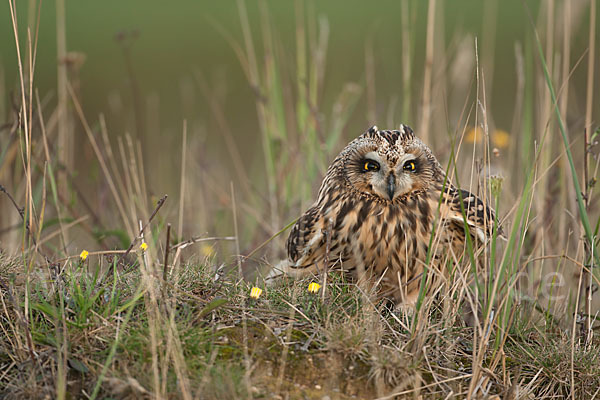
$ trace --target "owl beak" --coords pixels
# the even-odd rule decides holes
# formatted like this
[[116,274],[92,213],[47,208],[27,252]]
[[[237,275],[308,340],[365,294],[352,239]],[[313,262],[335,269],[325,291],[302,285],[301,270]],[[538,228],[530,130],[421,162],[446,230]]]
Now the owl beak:
[[396,180],[394,175],[390,174],[387,179],[387,193],[389,197],[389,199],[391,202],[394,198],[395,193],[396,189]]

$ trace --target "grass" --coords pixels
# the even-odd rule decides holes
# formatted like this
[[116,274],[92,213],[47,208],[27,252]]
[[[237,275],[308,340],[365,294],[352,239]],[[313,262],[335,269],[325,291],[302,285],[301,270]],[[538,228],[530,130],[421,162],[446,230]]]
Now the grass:
[[[455,184],[470,189],[496,208],[506,240],[500,239],[498,225],[483,254],[470,241],[465,255],[448,255],[447,272],[430,269],[422,278],[422,290],[415,310],[398,310],[373,296],[368,288],[336,273],[296,280],[284,278],[268,287],[261,275],[282,256],[286,229],[313,200],[316,183],[346,140],[354,114],[363,107],[371,119],[382,118],[374,43],[366,41],[365,77],[332,90],[327,84],[328,45],[333,29],[326,18],[316,17],[310,5],[296,2],[295,48],[283,46],[267,2],[259,2],[255,21],[242,0],[237,2],[242,36],[215,25],[234,52],[253,92],[260,150],[251,168],[242,162],[246,149],[240,148],[221,94],[200,71],[191,89],[203,94],[228,151],[230,168],[198,167],[194,162],[196,136],[193,121],[183,121],[178,190],[163,197],[159,183],[145,173],[151,157],[139,136],[114,137],[104,116],[87,116],[76,82],[61,70],[58,103],[51,114],[35,88],[36,16],[40,9],[31,1],[28,38],[20,38],[14,1],[9,0],[19,68],[17,116],[0,142],[1,211],[11,227],[3,233],[9,246],[0,257],[0,397],[13,398],[319,398],[597,398],[600,394],[597,275],[593,273],[600,220],[594,185],[600,163],[595,148],[593,56],[582,74],[585,57],[594,54],[595,4],[545,2],[530,12],[531,32],[515,49],[517,84],[511,133],[504,143],[491,115],[493,57],[486,46],[494,46],[495,34],[461,45],[446,45],[440,21],[445,3],[430,1],[426,11],[415,1],[404,1],[400,37],[409,57],[402,60],[402,93],[420,100],[396,105],[391,98],[387,118],[393,124],[415,119]],[[87,200],[91,187],[79,188],[77,177],[89,177],[70,163],[77,153],[66,145],[69,130],[83,132],[91,160],[86,165],[106,195],[104,202]],[[423,75],[418,71],[415,33],[419,12],[427,27]],[[571,61],[571,39],[587,26],[588,48]],[[590,9],[589,24],[573,24],[569,18]],[[135,81],[130,42],[124,50],[130,78]],[[585,118],[579,117],[574,96],[585,98]],[[555,37],[551,28],[558,18],[565,18],[563,32]],[[136,121],[143,121],[142,99],[134,98]],[[452,70],[466,70],[471,79],[453,79]],[[307,291],[311,281],[323,284],[318,294]],[[439,229],[430,237],[432,252],[439,240]],[[249,295],[255,285],[263,290],[257,299]],[[436,281],[436,295],[424,296]],[[587,95],[576,96],[582,81]],[[65,25],[62,7],[56,23]],[[91,253],[79,257],[82,243]],[[194,231],[194,221],[204,221],[199,231]],[[395,108],[404,112],[401,121],[394,114]],[[484,14],[492,19],[496,4]]]
[[[31,279],[29,327],[34,339],[35,363],[30,360],[3,371],[4,395],[13,398],[54,396],[57,370],[54,352],[61,340],[69,344],[66,366],[66,393],[84,395],[101,394],[102,398],[145,397],[154,392],[166,397],[185,397],[177,369],[185,370],[190,383],[185,389],[190,397],[219,398],[268,397],[272,392],[292,398],[320,398],[328,394],[344,398],[387,398],[397,392],[409,397],[417,393],[428,398],[465,395],[473,379],[473,350],[481,344],[474,338],[474,328],[465,325],[459,310],[447,312],[441,299],[433,299],[426,323],[427,329],[415,334],[409,329],[410,316],[394,313],[386,303],[374,303],[368,295],[336,273],[330,277],[325,298],[306,289],[311,280],[284,280],[274,287],[267,287],[258,299],[249,298],[251,285],[233,274],[214,281],[214,272],[208,263],[192,262],[183,269],[179,278],[167,287],[166,299],[156,299],[160,315],[154,314],[152,302],[143,300],[138,288],[146,287],[143,274],[137,269],[101,279],[92,261],[73,263],[63,274],[62,307],[57,307],[61,292],[49,290],[44,279]],[[479,393],[496,393],[502,396],[517,391],[521,397],[568,396],[571,355],[568,336],[556,325],[548,325],[544,330],[517,317],[502,347],[501,363],[493,363],[495,349],[491,345],[482,357],[485,380],[478,379]],[[3,258],[2,266],[3,282],[11,282],[4,303],[2,342],[11,345],[3,348],[3,364],[28,357],[25,343],[19,344],[23,332],[17,312],[23,306],[17,295],[23,289],[16,280],[20,261]],[[576,389],[582,398],[590,398],[600,385],[600,366],[597,361],[598,348],[596,344],[590,349],[578,348],[574,365]],[[250,384],[245,383],[242,318],[247,320],[246,344],[251,360]],[[181,351],[182,365],[176,367],[174,351]],[[492,344],[501,331],[493,329],[488,340]],[[176,331],[179,349],[168,339]],[[150,368],[156,355],[160,358],[156,371]],[[516,312],[525,315],[530,311],[522,304]],[[158,387],[153,387],[156,372],[159,376]]]

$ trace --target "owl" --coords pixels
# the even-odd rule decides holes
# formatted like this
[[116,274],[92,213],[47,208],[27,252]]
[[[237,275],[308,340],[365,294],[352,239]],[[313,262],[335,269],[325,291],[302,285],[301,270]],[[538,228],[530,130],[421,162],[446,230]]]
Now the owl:
[[475,249],[481,249],[492,235],[495,212],[469,191],[456,189],[448,180],[441,166],[429,148],[417,138],[409,126],[401,125],[399,130],[379,130],[375,125],[348,144],[334,160],[327,170],[315,202],[298,220],[292,229],[287,242],[287,258],[274,269],[296,277],[332,269],[344,270],[356,279],[370,283],[378,295],[403,305],[413,304],[418,296],[421,278],[426,266],[442,271],[449,262],[458,262],[465,253],[468,234]]

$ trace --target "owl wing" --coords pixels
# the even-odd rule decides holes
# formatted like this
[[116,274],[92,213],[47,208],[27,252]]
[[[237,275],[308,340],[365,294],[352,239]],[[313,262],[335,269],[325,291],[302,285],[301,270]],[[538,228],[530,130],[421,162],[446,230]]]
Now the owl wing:
[[[491,238],[493,233],[493,229],[496,218],[494,210],[486,205],[480,198],[468,191],[463,189],[458,189],[451,185],[445,189],[440,208],[442,217],[464,228],[465,219],[463,216],[463,208],[467,224],[472,235],[482,242],[485,242],[486,238]],[[498,235],[503,236],[502,229],[498,226]]]
[[288,258],[291,263],[290,268],[295,269],[309,268],[314,263],[317,253],[321,253],[326,238],[322,231],[322,223],[318,206],[314,206],[309,209],[301,216],[292,229],[288,238],[287,247]]

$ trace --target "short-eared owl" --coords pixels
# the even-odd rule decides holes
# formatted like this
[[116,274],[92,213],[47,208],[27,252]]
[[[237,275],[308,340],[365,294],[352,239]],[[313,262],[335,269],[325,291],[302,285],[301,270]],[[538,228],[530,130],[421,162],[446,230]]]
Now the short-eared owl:
[[430,265],[438,269],[446,268],[441,263],[460,259],[464,253],[467,230],[474,243],[481,245],[491,236],[495,217],[493,211],[474,195],[464,190],[457,189],[448,182],[441,166],[428,147],[419,140],[408,126],[401,125],[399,130],[379,130],[374,126],[347,145],[329,167],[318,193],[318,199],[299,219],[293,228],[287,242],[287,259],[276,267],[289,275],[298,276],[321,271],[325,268],[333,268],[351,272],[356,278],[365,277],[370,282],[377,285],[379,295],[399,303],[409,304],[415,302],[430,247],[436,248],[429,253]]

